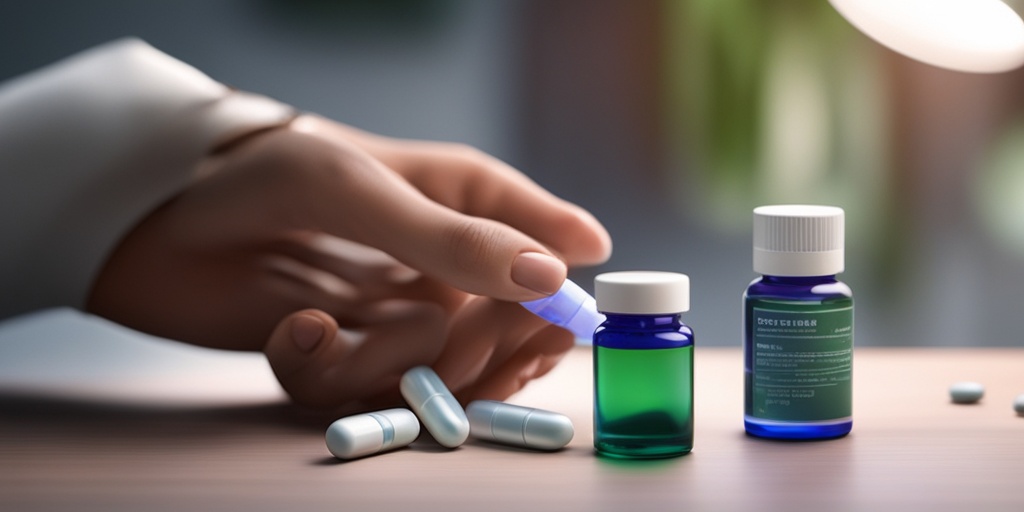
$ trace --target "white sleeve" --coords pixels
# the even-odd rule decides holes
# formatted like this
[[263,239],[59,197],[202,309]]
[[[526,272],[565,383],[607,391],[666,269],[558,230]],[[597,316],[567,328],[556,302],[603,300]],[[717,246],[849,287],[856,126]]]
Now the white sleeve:
[[116,244],[143,216],[187,185],[199,161],[217,144],[254,130],[283,124],[293,117],[292,108],[265,97],[234,91],[137,39],[125,39],[99,46],[32,73],[0,84],[0,318],[44,307],[61,306],[83,307],[94,278]]

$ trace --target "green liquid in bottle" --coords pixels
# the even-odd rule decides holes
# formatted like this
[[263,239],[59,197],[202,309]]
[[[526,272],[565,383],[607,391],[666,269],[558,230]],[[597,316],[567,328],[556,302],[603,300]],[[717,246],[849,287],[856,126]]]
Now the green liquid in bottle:
[[656,349],[623,349],[594,346],[595,405],[595,447],[603,455],[624,458],[659,458],[676,456],[689,453],[693,445],[693,413],[692,409],[693,367],[693,345],[683,347]]

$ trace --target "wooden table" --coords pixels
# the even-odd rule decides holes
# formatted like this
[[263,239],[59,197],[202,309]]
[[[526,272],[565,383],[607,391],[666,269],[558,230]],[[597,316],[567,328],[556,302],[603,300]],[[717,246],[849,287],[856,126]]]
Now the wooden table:
[[[921,510],[1024,511],[1024,418],[1012,412],[1012,399],[1024,390],[1024,349],[856,349],[854,431],[846,438],[821,442],[773,442],[746,437],[742,430],[742,365],[739,349],[696,349],[696,447],[690,455],[670,460],[625,462],[595,457],[592,450],[590,350],[580,346],[560,367],[513,398],[513,402],[562,412],[572,417],[578,433],[568,448],[556,453],[536,453],[473,441],[451,452],[422,437],[408,449],[345,464],[330,457],[323,442],[324,421],[284,404],[267,367],[258,356],[218,355],[216,363],[130,376],[113,374],[76,382],[60,381],[56,387],[0,381],[0,510],[483,510],[487,511],[580,510],[638,511],[643,510]],[[967,406],[950,404],[947,393],[950,382],[976,379],[988,387],[982,404]]]

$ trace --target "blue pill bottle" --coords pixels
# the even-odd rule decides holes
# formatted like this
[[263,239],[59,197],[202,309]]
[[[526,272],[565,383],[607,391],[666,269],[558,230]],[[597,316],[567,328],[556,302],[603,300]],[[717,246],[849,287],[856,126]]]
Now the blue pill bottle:
[[682,274],[666,272],[633,271],[604,273],[595,278],[596,306],[607,317],[593,334],[594,408],[594,446],[599,455],[615,458],[644,459],[673,457],[689,453],[693,446],[693,330],[681,321],[681,313],[689,311],[689,277]]
[[838,207],[806,205],[772,205],[754,209],[753,270],[762,275],[750,284],[744,296],[745,431],[751,436],[778,439],[803,440],[836,438],[848,434],[852,427],[853,299],[851,289],[835,277],[844,270],[844,211]]

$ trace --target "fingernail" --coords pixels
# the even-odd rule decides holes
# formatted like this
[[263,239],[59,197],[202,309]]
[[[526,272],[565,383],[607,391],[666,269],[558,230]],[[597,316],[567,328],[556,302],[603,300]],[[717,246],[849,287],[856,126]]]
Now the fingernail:
[[302,352],[309,352],[317,345],[322,338],[324,333],[324,328],[322,322],[315,318],[310,316],[303,315],[292,318],[290,329],[293,342]]
[[534,252],[520,253],[513,262],[511,272],[511,277],[514,282],[521,286],[542,294],[549,295],[555,293],[560,288],[566,277],[567,269],[563,262],[551,256]]

